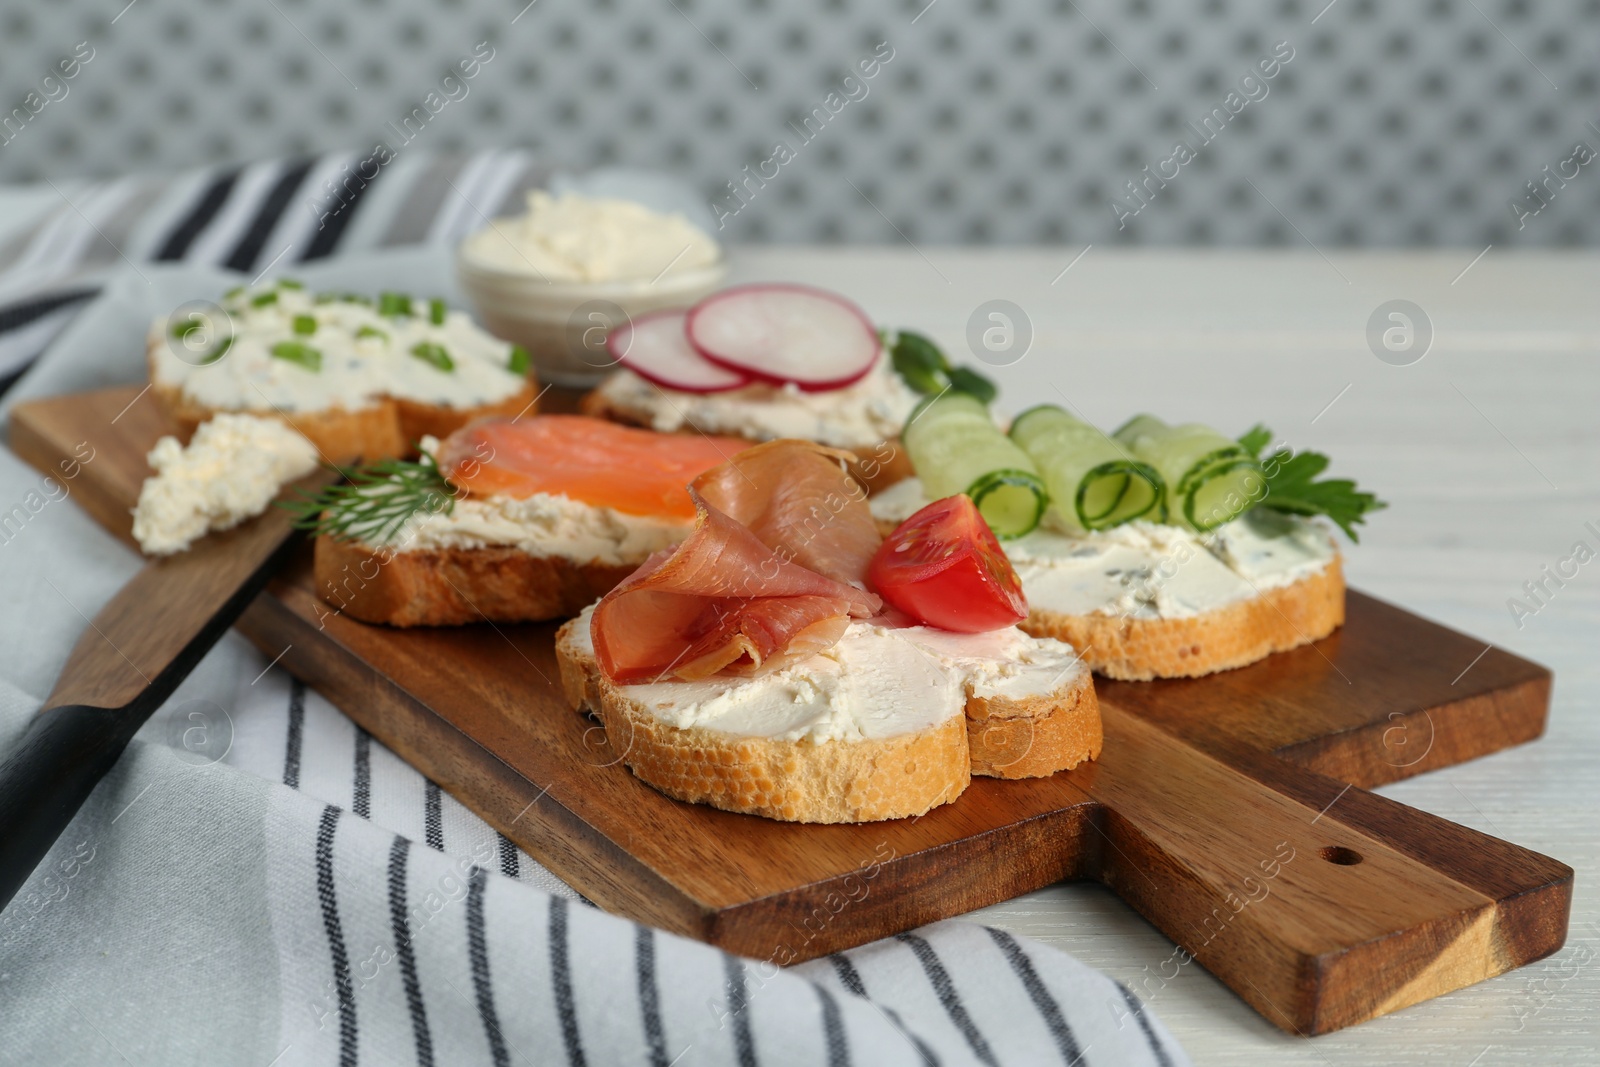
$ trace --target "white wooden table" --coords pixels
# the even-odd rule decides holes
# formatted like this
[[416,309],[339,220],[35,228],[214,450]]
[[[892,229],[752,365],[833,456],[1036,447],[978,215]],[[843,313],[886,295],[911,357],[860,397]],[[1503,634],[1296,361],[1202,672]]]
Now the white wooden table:
[[[1600,559],[1587,565],[1519,627],[1506,603],[1581,540],[1600,553],[1600,484],[1600,256],[1466,251],[1431,254],[1185,253],[1066,249],[977,251],[903,247],[894,249],[746,249],[734,257],[734,280],[782,278],[815,282],[854,295],[877,321],[918,328],[970,363],[966,323],[980,303],[1003,298],[1024,309],[1035,335],[1027,355],[993,371],[1007,411],[1066,395],[1089,419],[1108,427],[1141,410],[1240,431],[1261,420],[1294,445],[1329,452],[1336,473],[1354,476],[1389,502],[1347,556],[1351,584],[1549,666],[1556,677],[1548,734],[1539,742],[1381,789],[1395,799],[1556,857],[1578,872],[1568,946],[1548,960],[1357,1027],[1308,1041],[1280,1032],[1194,963],[1165,983],[1157,970],[1172,948],[1165,938],[1099,885],[1061,884],[975,914],[974,918],[1038,938],[1118,977],[1146,996],[1199,1064],[1600,1064]],[[1426,357],[1403,367],[1378,359],[1366,340],[1368,317],[1393,298],[1411,300],[1431,319],[1436,335]]]

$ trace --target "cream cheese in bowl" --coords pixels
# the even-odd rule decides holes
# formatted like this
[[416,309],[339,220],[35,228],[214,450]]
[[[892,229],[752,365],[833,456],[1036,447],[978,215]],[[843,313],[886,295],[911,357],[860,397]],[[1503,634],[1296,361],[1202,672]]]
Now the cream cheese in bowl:
[[466,239],[458,249],[457,266],[462,286],[490,332],[528,348],[541,379],[569,385],[593,385],[615,366],[604,345],[605,335],[628,319],[656,309],[691,305],[718,287],[725,273],[721,249],[717,242],[682,215],[659,212],[629,200],[532,191],[525,215],[495,220]]

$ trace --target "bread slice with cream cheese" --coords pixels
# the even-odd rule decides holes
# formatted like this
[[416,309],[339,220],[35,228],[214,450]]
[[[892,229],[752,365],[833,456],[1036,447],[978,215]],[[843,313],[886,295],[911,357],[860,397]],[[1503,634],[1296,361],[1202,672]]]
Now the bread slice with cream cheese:
[[[1030,608],[1023,630],[1071,643],[1096,673],[1123,680],[1201,676],[1246,665],[1327,636],[1345,621],[1342,558],[1330,532],[1318,521],[1256,509],[1206,535],[1175,526],[1137,521],[1104,531],[1070,534],[1044,527],[1002,544],[1020,579]],[[919,481],[909,478],[869,501],[881,529],[890,530],[926,503]]]
[[440,301],[415,301],[392,294],[376,305],[362,297],[327,294],[315,296],[291,282],[281,281],[230,292],[217,308],[155,320],[147,338],[147,359],[153,394],[186,442],[200,424],[222,411],[281,419],[310,440],[327,462],[369,461],[415,454],[415,444],[424,435],[443,436],[481,417],[532,412],[537,397],[536,382],[513,346],[481,330],[462,312],[448,311]]
[[973,774],[1012,778],[1048,775],[1098,756],[1103,737],[1091,676],[1070,648],[1054,640],[1031,638],[1013,628],[984,634],[958,634],[921,627],[888,628],[855,621],[834,647],[767,674],[619,685],[607,680],[596,659],[590,635],[591,609],[558,630],[556,649],[562,685],[569,702],[598,716],[621,759],[640,779],[676,799],[788,821],[820,823],[864,822],[918,815],[959,797]]
[[633,516],[562,497],[542,495],[528,499],[468,498],[457,501],[449,514],[417,512],[395,534],[378,540],[340,540],[324,534],[315,538],[314,575],[318,595],[337,611],[362,621],[402,627],[456,625],[480,621],[517,622],[569,617],[578,613],[634,571],[653,552],[679,542],[692,529],[689,523],[654,517]]

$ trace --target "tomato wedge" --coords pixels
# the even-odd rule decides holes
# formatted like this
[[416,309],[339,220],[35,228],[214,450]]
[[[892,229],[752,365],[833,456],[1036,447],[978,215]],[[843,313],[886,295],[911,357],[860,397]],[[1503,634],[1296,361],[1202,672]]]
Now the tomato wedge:
[[886,602],[925,624],[957,632],[979,632],[1012,626],[1026,619],[1028,610],[1021,584],[1004,551],[971,499],[962,493],[929,504],[897,527],[877,551],[868,569],[868,581]]

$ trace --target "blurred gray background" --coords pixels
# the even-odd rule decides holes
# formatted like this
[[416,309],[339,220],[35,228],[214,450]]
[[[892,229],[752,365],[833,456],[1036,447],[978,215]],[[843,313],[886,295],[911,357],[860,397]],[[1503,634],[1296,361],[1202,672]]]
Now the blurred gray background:
[[[94,56],[27,121],[11,118],[0,152],[0,181],[125,173],[345,149],[366,152],[435,92],[450,69],[485,41],[494,55],[414,137],[428,153],[522,145],[553,169],[617,165],[673,171],[722,207],[729,240],[792,241],[1376,246],[1591,245],[1600,240],[1600,161],[1578,162],[1600,145],[1600,0],[1244,1],[1219,0],[947,0],[869,3],[855,0],[419,0],[52,0],[47,4],[8,0],[0,16],[0,106],[14,110],[81,41]],[[1274,78],[1240,84],[1282,41],[1293,54]],[[1147,204],[1127,194],[1146,166],[1177,177],[1146,183]],[[856,65],[885,43],[893,56],[865,80]],[[745,182],[746,204],[728,191],[747,165],[777,176]],[[1192,162],[1166,165],[1180,136],[1198,150]],[[1195,131],[1213,112],[1214,137]],[[771,164],[780,142],[793,157]]]

